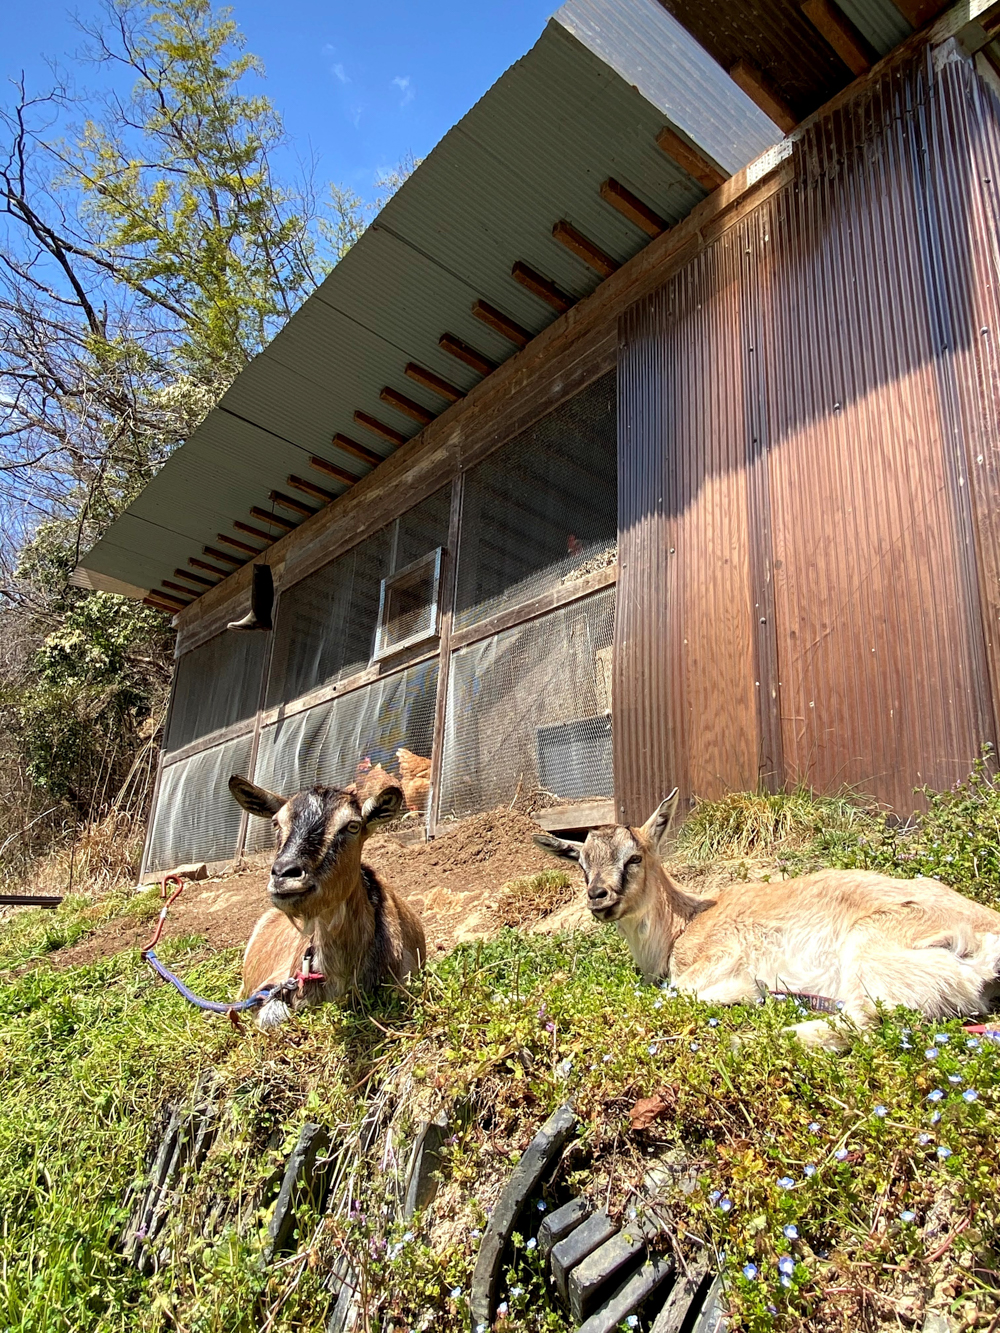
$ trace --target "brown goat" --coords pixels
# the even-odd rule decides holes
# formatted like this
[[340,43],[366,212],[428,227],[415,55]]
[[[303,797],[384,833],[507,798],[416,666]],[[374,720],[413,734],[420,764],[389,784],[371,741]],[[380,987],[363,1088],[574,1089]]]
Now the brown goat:
[[[839,1001],[846,1017],[862,1028],[871,1022],[877,1003],[908,1006],[931,1018],[987,1013],[1000,992],[1000,915],[930,878],[902,880],[867,871],[827,870],[793,880],[770,883],[736,883],[721,890],[715,899],[688,896],[665,870],[659,847],[677,806],[675,790],[640,829],[611,825],[593,830],[583,844],[541,834],[533,838],[540,847],[581,863],[587,885],[588,905],[597,919],[614,923],[629,945],[634,961],[648,980],[664,978],[707,1003],[730,1004],[756,1001],[762,989],[824,996]],[[839,1050],[847,1036],[826,1020],[813,1020],[789,1029],[807,1044]]]
[[[377,826],[397,817],[404,803],[399,785],[387,785],[365,799],[352,788],[316,787],[289,798],[273,794],[234,774],[228,784],[233,797],[252,815],[273,820],[278,843],[267,889],[273,906],[258,920],[245,950],[241,996],[303,973],[320,974],[323,980],[305,980],[290,1003],[292,1008],[338,999],[353,991],[372,993],[384,980],[399,982],[420,968],[426,956],[425,934],[417,915],[361,860],[363,844]],[[257,1023],[267,1030],[289,1017],[289,1005],[276,997],[261,1007]]]

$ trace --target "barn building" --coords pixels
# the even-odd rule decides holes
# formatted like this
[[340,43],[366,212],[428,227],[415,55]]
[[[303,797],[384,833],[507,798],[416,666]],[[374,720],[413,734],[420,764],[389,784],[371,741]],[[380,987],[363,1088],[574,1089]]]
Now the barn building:
[[[533,47],[440,142],[361,238],[75,571],[77,584],[141,598],[176,615],[177,663],[144,866],[151,871],[194,858],[217,862],[263,845],[225,789],[233,771],[279,791],[350,780],[376,764],[402,776],[415,826],[426,828],[542,792],[550,828],[643,817],[674,782],[688,795],[803,783],[825,792],[849,787],[906,810],[917,784],[950,785],[996,735],[1000,688],[1000,81],[995,71],[1000,8],[969,0],[945,11],[929,0],[568,0]],[[254,565],[269,566],[275,591],[273,631],[226,629],[247,612]]]

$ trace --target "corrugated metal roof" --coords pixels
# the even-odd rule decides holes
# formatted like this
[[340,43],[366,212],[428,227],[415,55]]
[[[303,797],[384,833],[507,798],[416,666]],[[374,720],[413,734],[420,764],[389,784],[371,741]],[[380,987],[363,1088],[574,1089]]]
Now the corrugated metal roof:
[[[598,274],[552,238],[553,223],[565,218],[619,263],[635,255],[649,239],[599,197],[600,183],[612,175],[671,223],[681,220],[705,191],[656,146],[656,135],[666,124],[678,129],[728,171],[738,170],[781,136],[656,0],[571,0],[548,24],[539,40],[447,135],[382,211],[375,223],[236,382],[206,419],[82,562],[82,581],[130,593],[155,586],[238,520],[248,521],[251,505],[269,507],[268,493],[294,471],[308,473],[308,456],[316,453],[359,475],[367,467],[331,445],[335,432],[347,434],[384,457],[393,446],[353,423],[354,411],[367,411],[410,438],[417,424],[378,399],[383,386],[390,385],[437,414],[446,403],[403,376],[411,359],[466,391],[480,378],[437,346],[440,335],[450,331],[498,363],[514,353],[515,346],[474,318],[470,309],[477,298],[491,303],[534,335],[556,318],[554,311],[511,279],[511,265],[520,259],[578,299],[598,285]],[[337,491],[341,483],[312,474],[322,485]]]

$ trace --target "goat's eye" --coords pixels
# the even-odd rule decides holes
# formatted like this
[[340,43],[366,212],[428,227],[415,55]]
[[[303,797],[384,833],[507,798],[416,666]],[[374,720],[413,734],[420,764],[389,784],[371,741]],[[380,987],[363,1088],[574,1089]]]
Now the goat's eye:
[[627,860],[626,865],[627,868],[637,866],[642,863],[642,856],[637,854],[632,856]]
[[355,835],[361,828],[361,821],[353,820],[347,824],[347,831]]

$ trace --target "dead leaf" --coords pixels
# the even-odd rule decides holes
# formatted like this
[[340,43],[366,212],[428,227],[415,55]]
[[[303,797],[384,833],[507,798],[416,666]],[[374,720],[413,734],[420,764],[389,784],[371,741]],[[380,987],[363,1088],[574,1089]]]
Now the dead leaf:
[[675,1110],[677,1099],[677,1089],[675,1085],[658,1089],[650,1097],[638,1100],[629,1113],[632,1129],[638,1131],[648,1129],[663,1113]]

